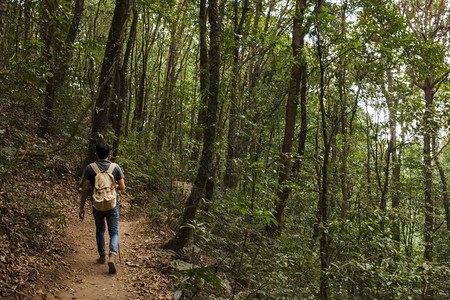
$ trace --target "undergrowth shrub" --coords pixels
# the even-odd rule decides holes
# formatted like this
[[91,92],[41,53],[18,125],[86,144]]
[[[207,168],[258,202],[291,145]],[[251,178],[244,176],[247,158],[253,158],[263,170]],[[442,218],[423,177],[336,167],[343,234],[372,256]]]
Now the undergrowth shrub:
[[202,226],[195,225],[193,242],[208,258],[214,261],[209,263],[217,267],[216,273],[228,288],[217,291],[216,296],[238,299],[306,299],[314,296],[314,292],[311,288],[311,278],[315,272],[314,260],[318,258],[305,245],[305,239],[302,235],[274,237],[268,236],[266,230],[267,224],[276,222],[269,209],[272,205],[266,202],[257,209],[251,209],[252,202],[262,203],[263,198],[259,199],[244,196],[237,192],[229,191],[221,201],[216,201],[208,212],[201,211],[199,219],[203,220]]
[[409,255],[404,245],[393,240],[391,231],[389,230],[396,218],[395,214],[386,214],[380,211],[367,208],[364,219],[357,223],[346,220],[339,220],[328,223],[327,229],[330,234],[331,246],[330,268],[327,274],[332,291],[332,295],[344,299],[419,299],[425,295],[425,288],[432,287],[434,295],[439,299],[444,299],[448,296],[449,268],[439,263],[423,262],[419,255]]

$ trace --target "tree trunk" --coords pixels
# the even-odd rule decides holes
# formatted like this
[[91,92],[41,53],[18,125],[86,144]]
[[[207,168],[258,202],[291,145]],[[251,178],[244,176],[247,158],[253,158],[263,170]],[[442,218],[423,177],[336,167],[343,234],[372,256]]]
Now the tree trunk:
[[191,193],[186,203],[184,212],[180,227],[176,234],[168,243],[164,245],[164,248],[179,251],[187,244],[189,238],[192,233],[192,228],[185,226],[195,220],[197,210],[207,182],[208,178],[211,174],[212,170],[212,162],[215,151],[216,129],[216,123],[218,107],[219,86],[220,74],[220,30],[217,0],[210,0],[209,3],[210,43],[209,58],[210,74],[209,98],[204,132],[203,147],[197,174]]
[[132,100],[133,90],[132,88],[133,76],[136,65],[134,58],[135,57],[136,43],[134,43],[131,48],[130,59],[130,70],[129,72],[130,76],[128,76],[127,83],[128,88],[126,94],[127,92],[127,100],[126,107],[125,126],[124,137],[128,137],[130,129],[132,105]]
[[[321,265],[320,288],[319,294],[321,299],[325,300],[329,299],[328,275],[326,274],[329,266],[329,236],[325,228],[328,222],[328,171],[331,146],[331,133],[329,137],[324,101],[325,101],[324,90],[324,72],[321,55],[321,49],[319,52],[319,57],[321,68],[321,89],[319,97],[320,104],[322,135],[324,147],[323,162],[321,176],[321,185],[319,194],[318,209],[322,226],[319,226],[320,238],[320,257]],[[320,49],[321,45],[319,43],[318,48]]]
[[[137,95],[135,97],[135,105],[133,118],[132,123],[132,130],[140,131],[143,129],[144,117],[144,103],[146,83],[147,71],[149,53],[151,48],[150,45],[150,26],[148,26],[146,32],[145,30],[144,37],[142,43],[142,47],[141,52],[143,56],[142,61],[142,70],[139,79]],[[157,29],[154,29],[154,38],[156,37]],[[146,11],[144,14],[144,21],[148,13],[147,13]],[[156,26],[157,28],[160,21],[158,17],[158,22]],[[154,41],[152,38],[152,45]]]
[[331,148],[331,143],[335,132],[334,128],[328,128],[327,121],[327,114],[325,108],[325,84],[324,80],[325,72],[325,67],[323,61],[323,51],[321,43],[320,25],[318,22],[318,14],[321,9],[322,2],[319,3],[315,13],[315,25],[317,42],[317,48],[320,71],[320,84],[319,99],[320,109],[321,125],[323,144],[323,159],[321,177],[322,178],[319,193],[318,209],[320,217],[320,222],[321,226],[319,227],[320,237],[320,255],[321,267],[319,293],[320,299],[327,300],[330,298],[329,291],[328,277],[329,263],[329,235],[326,229],[328,222],[328,171]]
[[180,42],[184,26],[184,17],[186,9],[184,0],[179,0],[177,5],[179,6],[179,12],[177,13],[178,17],[171,26],[169,52],[167,63],[165,78],[165,84],[161,101],[161,107],[156,129],[156,134],[155,146],[157,151],[161,151],[166,137],[168,127],[171,125],[171,118],[173,114],[172,106],[174,106],[173,95],[176,84],[176,67],[178,63],[180,51]]
[[6,54],[4,41],[5,39],[6,31],[8,24],[8,19],[7,21],[8,15],[9,1],[7,0],[0,0],[0,69],[3,69],[6,65],[6,61],[5,52]]
[[114,154],[117,156],[119,153],[120,140],[122,133],[123,113],[125,109],[125,105],[127,102],[128,88],[126,75],[128,70],[128,66],[131,55],[132,50],[134,46],[136,38],[137,27],[138,21],[138,14],[136,8],[135,3],[133,3],[133,18],[123,60],[121,67],[116,74],[115,85],[116,98],[117,108],[117,115],[113,119],[113,129],[115,133],[115,136],[113,144]]
[[31,39],[31,9],[32,5],[31,0],[25,0],[24,3],[24,12],[23,10],[24,16],[24,27],[23,44],[24,44],[29,40]]
[[448,193],[447,178],[445,172],[445,171],[441,165],[438,154],[437,155],[435,147],[437,146],[435,141],[435,137],[433,137],[433,158],[438,169],[440,177],[442,184],[442,196],[443,204],[445,211],[445,218],[447,227],[447,231],[449,231],[450,233],[450,217],[449,204]]
[[[423,139],[423,158],[424,164],[423,173],[425,185],[424,194],[425,206],[424,239],[425,246],[424,253],[424,259],[429,262],[433,261],[432,253],[433,251],[434,217],[434,208],[432,196],[432,159],[431,146],[432,124],[432,117],[431,108],[433,101],[433,93],[431,79],[427,78],[424,85],[425,101],[425,110],[423,122],[423,126],[425,127]],[[433,288],[431,283],[427,282],[425,285],[424,299],[433,299]]]
[[[393,142],[392,163],[393,164],[392,171],[393,192],[392,199],[392,209],[398,211],[400,204],[400,181],[401,161],[401,157],[397,149],[397,139],[396,134],[391,138]],[[393,236],[395,241],[399,243],[401,236],[400,227],[400,223],[397,219],[394,224],[393,231]]]
[[239,143],[237,139],[238,123],[238,115],[240,111],[241,101],[238,93],[241,74],[240,73],[240,40],[241,38],[243,25],[248,11],[248,0],[244,0],[240,21],[238,16],[239,4],[238,0],[234,0],[234,34],[233,57],[230,103],[229,121],[227,142],[226,167],[224,177],[224,188],[227,189],[235,187],[237,182],[238,177],[236,168],[237,166],[235,160],[240,157],[239,150]]
[[84,10],[84,0],[75,0],[75,4],[73,13],[73,17],[70,25],[69,28],[65,42],[66,44],[71,45],[74,43],[79,31],[79,27],[81,20],[82,14]]
[[301,122],[300,131],[298,137],[299,142],[298,143],[297,155],[298,157],[295,162],[293,168],[293,173],[295,174],[299,172],[302,161],[302,158],[305,152],[306,139],[307,135],[307,110],[306,106],[307,102],[307,63],[306,59],[302,59],[300,66],[301,79],[300,100],[300,116]]
[[[425,184],[424,197],[425,203],[425,218],[424,231],[425,241],[424,259],[432,262],[434,223],[433,216],[434,207],[432,197],[432,173],[431,138],[434,133],[433,114],[432,115],[434,96],[440,85],[449,76],[449,71],[439,62],[430,61],[427,57],[422,57],[419,53],[418,57],[424,65],[419,69],[411,68],[411,76],[414,84],[424,91],[425,101],[425,110],[422,123],[424,129],[423,142],[423,154],[424,168],[423,172]],[[403,14],[407,21],[410,29],[419,43],[424,43],[428,44],[439,43],[447,39],[448,33],[448,21],[444,16],[448,15],[448,10],[446,6],[446,1],[442,0],[438,1],[426,1],[425,6],[423,2],[408,1],[404,0],[400,3],[402,6]],[[440,79],[436,76],[429,76],[423,80],[423,84],[419,83],[416,78],[418,74],[424,72],[424,70],[433,70],[434,75],[441,74]],[[428,286],[425,298],[432,299],[432,287]]]
[[75,4],[73,12],[73,17],[70,25],[68,29],[67,35],[65,41],[65,50],[63,50],[59,58],[58,67],[55,74],[56,78],[56,88],[59,89],[64,83],[66,76],[68,68],[68,62],[72,59],[73,51],[66,48],[73,45],[78,34],[81,20],[82,14],[84,10],[84,0],[75,0]]
[[[432,189],[433,185],[432,176],[431,136],[434,135],[433,108],[434,95],[437,91],[441,83],[446,80],[449,74],[448,68],[440,61],[429,60],[428,56],[425,57],[418,53],[414,59],[414,64],[419,60],[420,67],[416,69],[412,64],[410,74],[414,84],[424,91],[425,101],[425,110],[422,123],[424,132],[423,137],[423,157],[424,165],[423,174],[425,183],[424,196],[425,215],[424,230],[424,241],[425,243],[424,256],[425,261],[432,261],[434,224],[434,208],[432,196]],[[403,15],[407,21],[411,33],[413,33],[418,43],[430,45],[438,44],[445,45],[444,41],[448,41],[448,20],[446,17],[448,14],[448,8],[445,0],[436,1],[426,1],[426,3],[419,1],[409,1],[403,0],[400,4],[402,5]],[[430,283],[426,285],[426,293],[423,298],[429,299],[433,299],[433,288]],[[434,75],[429,75],[423,80],[423,84],[418,82],[418,78],[423,77],[424,74],[428,74],[431,69]],[[445,55],[445,50],[434,55]]]
[[432,197],[432,170],[431,135],[432,128],[431,119],[432,118],[431,111],[431,106],[433,102],[433,97],[432,84],[430,79],[426,79],[424,86],[425,99],[426,105],[424,117],[424,121],[425,131],[423,139],[424,170],[425,192],[424,190],[425,202],[425,243],[424,258],[428,261],[432,261],[433,242],[434,222],[434,207]]
[[114,76],[115,73],[120,63],[120,59],[122,50],[122,45],[127,27],[127,21],[129,16],[130,0],[116,0],[115,8],[106,46],[105,53],[99,79],[99,83],[95,106],[93,111],[91,132],[85,165],[95,160],[95,147],[98,142],[104,140],[108,127],[108,106],[111,98]]
[[56,44],[56,39],[55,35],[57,22],[52,16],[56,16],[57,7],[55,1],[46,0],[44,3],[45,10],[44,14],[45,18],[43,31],[43,37],[45,45],[45,55],[48,68],[46,82],[46,92],[44,100],[44,105],[43,112],[38,133],[40,137],[44,137],[48,131],[53,118],[53,109],[55,98],[55,75],[56,70],[55,66]]
[[283,227],[283,216],[287,200],[291,189],[285,186],[290,177],[291,159],[291,153],[295,130],[299,91],[302,75],[304,69],[300,68],[303,57],[304,38],[307,31],[303,25],[304,17],[304,12],[306,9],[306,0],[297,0],[293,24],[293,32],[292,45],[294,60],[290,79],[287,103],[286,106],[286,119],[281,156],[281,168],[279,172],[277,198],[274,215],[278,224],[277,228],[273,225],[268,227],[269,233],[274,234],[277,230],[279,234]]
[[200,70],[199,74],[200,88],[200,102],[198,115],[197,119],[197,123],[194,130],[194,146],[191,158],[192,161],[196,162],[198,158],[199,151],[203,129],[203,125],[205,121],[206,117],[206,110],[208,98],[207,92],[208,92],[209,81],[208,76],[208,57],[207,34],[207,17],[206,0],[200,0],[199,19],[199,66]]
[[[384,91],[387,104],[389,111],[389,121],[390,135],[388,151],[391,153],[392,161],[392,186],[393,184],[392,193],[392,210],[398,210],[400,203],[400,193],[399,189],[400,177],[400,161],[398,156],[397,145],[397,118],[395,114],[395,107],[398,103],[398,98],[394,98],[393,79],[390,70],[388,70],[386,76],[387,74],[387,79],[388,87],[387,91]],[[393,235],[394,239],[398,244],[400,241],[400,223],[395,219],[393,226]]]
[[[346,111],[347,111],[348,101],[346,95],[347,59],[343,57],[340,61],[340,68],[342,68],[339,72],[339,92],[340,114],[339,114],[341,122],[340,127],[340,131],[342,138],[342,149],[340,153],[340,170],[339,170],[341,182],[341,203],[340,216],[342,220],[346,220],[347,218],[349,189],[348,178],[348,172],[347,159],[350,154],[350,148],[348,128],[348,121]],[[342,22],[341,29],[341,34],[345,39],[346,31],[346,15],[347,3],[345,0],[342,7],[341,18]]]
[[47,133],[53,119],[53,108],[57,91],[62,85],[66,77],[68,66],[67,68],[68,63],[72,57],[72,51],[67,48],[73,45],[78,32],[82,13],[84,9],[84,0],[76,0],[72,20],[67,33],[63,50],[56,36],[56,32],[58,24],[57,13],[58,8],[55,2],[49,1],[45,1],[45,9],[49,12],[45,14],[45,24],[44,37],[46,48],[46,53],[48,64],[48,73],[51,75],[47,77],[46,90],[46,96],[44,100],[44,106],[43,117],[40,124],[39,133],[41,137]]
[[[373,203],[372,186],[372,177],[371,166],[372,162],[371,160],[372,156],[371,141],[371,137],[369,131],[367,129],[365,138],[367,155],[366,156],[366,161],[365,165],[366,173],[365,171],[366,183],[367,191],[366,192],[369,202],[369,203]],[[371,123],[370,116],[368,112],[368,105],[366,101],[365,118],[365,125],[369,130]]]
[[[260,62],[256,63],[251,59],[248,64],[248,88],[250,97],[254,97],[253,96],[254,89],[256,85],[259,72]],[[251,30],[253,36],[257,36],[259,29],[259,23],[261,16],[263,13],[263,7],[262,0],[258,0],[255,4],[255,9],[253,26]],[[248,57],[256,57],[258,56],[262,58],[261,55],[257,55],[256,52],[260,50],[253,45],[251,45],[248,51],[249,52]],[[263,32],[266,33],[266,28]]]

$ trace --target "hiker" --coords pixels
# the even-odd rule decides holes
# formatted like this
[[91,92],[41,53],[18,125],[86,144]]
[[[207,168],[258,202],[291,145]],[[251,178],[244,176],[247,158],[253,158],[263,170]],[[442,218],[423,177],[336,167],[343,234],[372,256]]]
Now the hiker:
[[118,241],[119,237],[118,232],[119,213],[118,196],[116,189],[121,190],[125,189],[124,175],[119,165],[111,162],[108,160],[112,147],[108,143],[102,142],[96,146],[96,153],[98,160],[85,168],[83,179],[80,205],[79,210],[79,218],[83,221],[85,212],[84,209],[87,197],[91,194],[92,209],[96,228],[96,238],[99,256],[97,263],[106,263],[108,253],[105,247],[105,219],[107,224],[110,238],[109,249],[109,259],[108,261],[109,273],[116,273],[116,258],[118,254]]

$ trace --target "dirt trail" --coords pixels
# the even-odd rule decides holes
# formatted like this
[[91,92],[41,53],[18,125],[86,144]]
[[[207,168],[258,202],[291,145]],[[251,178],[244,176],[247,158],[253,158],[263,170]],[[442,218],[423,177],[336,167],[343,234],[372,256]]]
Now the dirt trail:
[[[56,299],[173,299],[173,292],[172,279],[169,278],[167,268],[170,258],[167,253],[163,252],[158,246],[162,237],[158,235],[158,231],[150,229],[147,223],[142,220],[127,221],[119,220],[119,242],[120,262],[117,258],[117,274],[109,274],[107,264],[100,264],[95,261],[98,257],[95,239],[95,227],[92,214],[87,210],[84,221],[74,220],[66,227],[67,243],[70,248],[65,261],[69,266],[66,276],[64,288],[56,295]],[[109,237],[106,231],[105,236],[108,248]]]

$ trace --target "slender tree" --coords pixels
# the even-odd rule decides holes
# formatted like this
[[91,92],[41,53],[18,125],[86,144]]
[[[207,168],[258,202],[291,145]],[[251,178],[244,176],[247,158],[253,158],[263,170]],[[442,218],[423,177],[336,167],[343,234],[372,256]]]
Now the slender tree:
[[134,46],[136,39],[138,19],[138,14],[135,1],[133,1],[132,6],[133,17],[129,35],[123,60],[120,68],[115,75],[114,92],[112,104],[115,107],[111,110],[117,113],[110,113],[111,117],[111,122],[115,135],[113,144],[114,154],[116,157],[119,153],[120,140],[123,132],[122,126],[123,120],[123,115],[127,101],[128,92],[127,75],[132,50]]
[[[340,133],[342,136],[342,150],[339,155],[340,163],[339,173],[341,190],[341,209],[340,213],[341,219],[346,220],[347,216],[348,206],[349,182],[348,181],[348,165],[347,158],[350,153],[350,148],[348,126],[349,128],[348,122],[347,109],[348,105],[347,92],[347,66],[348,62],[347,58],[343,55],[340,60],[339,65],[338,79],[339,97],[339,103]],[[347,28],[346,27],[347,1],[344,1],[341,10],[341,29],[340,27],[341,36],[345,38]]]
[[195,144],[193,150],[191,160],[195,162],[197,161],[199,153],[199,145],[201,142],[203,127],[206,117],[206,111],[208,95],[207,95],[209,83],[208,72],[208,57],[207,34],[207,15],[206,0],[200,0],[199,19],[199,80],[200,90],[199,95],[200,97],[198,114],[196,126],[195,126],[193,139]]
[[163,144],[166,137],[168,127],[171,127],[171,120],[173,112],[172,107],[174,104],[174,94],[177,78],[176,68],[179,60],[180,53],[181,39],[184,29],[186,6],[186,0],[177,0],[177,7],[176,18],[172,20],[170,32],[169,55],[167,62],[164,81],[164,88],[161,101],[162,102],[155,133],[156,137],[155,146],[158,151],[162,150]]
[[[425,261],[433,261],[435,223],[435,205],[433,199],[433,191],[432,138],[436,133],[434,109],[435,105],[435,96],[442,84],[447,80],[450,70],[448,64],[445,60],[445,49],[449,47],[448,36],[450,29],[448,25],[448,17],[450,9],[446,0],[437,0],[409,1],[403,0],[402,4],[403,14],[407,20],[409,29],[412,33],[414,39],[412,44],[407,49],[409,57],[414,57],[414,59],[408,59],[410,76],[414,85],[423,92],[424,105],[423,116],[421,122],[423,141],[423,166],[425,219],[424,224],[424,251],[423,256]],[[431,282],[426,282],[424,289],[424,299],[433,299],[434,287]]]
[[[84,0],[76,0],[72,14],[73,16],[69,26],[62,26],[58,16],[61,13],[56,1],[44,1],[45,8],[44,19],[44,27],[42,31],[46,47],[45,56],[47,61],[48,67],[46,82],[46,93],[44,101],[44,105],[43,116],[41,120],[39,131],[40,136],[44,136],[48,131],[53,119],[53,111],[57,93],[59,88],[63,85],[67,73],[68,63],[72,57],[72,51],[70,48],[74,43],[78,33],[81,20],[82,13],[84,9]],[[64,38],[58,35],[58,31],[62,28],[67,31]],[[64,43],[60,41],[64,39]]]
[[237,139],[238,121],[238,114],[240,111],[240,97],[238,96],[239,84],[241,75],[240,72],[240,38],[241,40],[243,26],[247,15],[248,7],[248,0],[244,0],[242,10],[239,18],[239,0],[234,0],[234,34],[233,57],[230,103],[229,121],[228,130],[227,145],[226,168],[224,178],[224,188],[232,188],[237,184],[236,164],[235,160],[239,157],[239,143]]
[[319,185],[318,215],[321,226],[319,226],[320,238],[320,252],[321,270],[319,292],[320,299],[325,300],[330,299],[329,284],[329,276],[327,272],[330,262],[329,252],[330,240],[326,227],[328,225],[329,215],[328,193],[329,187],[329,178],[328,178],[331,149],[332,142],[335,130],[335,124],[330,127],[327,122],[328,114],[326,110],[325,87],[325,74],[326,70],[324,53],[325,47],[322,43],[322,39],[318,12],[319,14],[321,7],[319,7],[315,14],[315,28],[317,41],[316,42],[320,72],[319,106],[320,114],[320,126],[322,135],[323,149],[323,157],[320,174]]
[[[393,78],[391,70],[387,70],[386,75],[388,85],[387,90],[383,88],[389,112],[389,128],[390,134],[389,141],[386,158],[387,160],[391,157],[393,166],[392,167],[392,183],[393,187],[392,198],[392,209],[398,209],[400,205],[400,173],[401,169],[400,164],[400,158],[398,149],[397,138],[397,123],[396,108],[399,99],[394,95]],[[393,229],[393,235],[395,241],[400,242],[400,226],[399,222],[395,222]],[[384,175],[388,178],[387,174]]]
[[111,98],[112,90],[114,79],[114,75],[120,65],[120,61],[123,41],[125,37],[125,33],[127,28],[127,21],[129,16],[130,4],[130,0],[117,0],[115,6],[114,14],[112,20],[107,42],[103,61],[99,79],[98,89],[95,106],[93,110],[92,121],[92,125],[85,165],[95,160],[95,146],[99,141],[104,140],[108,127],[108,121],[107,114]]
[[212,170],[212,161],[215,153],[216,125],[218,106],[219,87],[220,75],[220,32],[218,3],[217,0],[209,0],[208,11],[210,30],[209,68],[209,92],[207,112],[204,126],[203,147],[196,178],[190,194],[185,206],[181,225],[176,234],[164,247],[176,251],[182,250],[183,247],[187,245],[190,236],[192,232],[192,228],[188,226],[195,219],[197,210],[207,182],[208,178],[211,174]]
[[9,1],[7,0],[0,0],[0,70],[4,67],[6,63],[5,58],[5,42],[4,44],[6,30],[8,25],[8,15]]
[[[276,206],[274,216],[279,226],[269,226],[269,231],[273,233],[276,231],[281,232],[283,225],[283,216],[287,200],[290,193],[290,188],[286,185],[290,177],[291,165],[292,148],[294,137],[298,103],[298,99],[302,77],[305,77],[306,67],[303,55],[304,40],[311,24],[305,16],[305,12],[308,7],[308,0],[297,0],[296,2],[292,34],[292,47],[294,62],[289,83],[288,96],[286,107],[286,112],[284,136],[280,159],[281,161],[281,169],[279,172],[278,186]],[[321,6],[321,0],[317,6]]]
[[57,21],[56,17],[58,8],[56,1],[44,0],[44,7],[45,10],[43,14],[44,18],[43,26],[41,30],[45,46],[45,56],[47,65],[46,82],[46,92],[44,100],[44,107],[39,129],[39,135],[42,137],[48,132],[50,124],[53,118],[53,110],[55,99],[56,77],[55,79],[56,67],[56,39]]
[[[151,48],[150,46],[155,40],[150,38],[151,32],[151,26],[148,26],[149,16],[148,10],[144,10],[142,18],[145,20],[142,25],[143,33],[143,38],[141,46],[142,62],[142,69],[140,73],[139,78],[137,94],[135,98],[135,102],[134,113],[132,123],[132,130],[140,131],[143,129],[144,119],[145,93],[146,88],[147,70],[149,57]],[[156,37],[157,28],[159,23],[159,19],[155,30],[154,31],[154,37]]]
[[[447,78],[450,72],[447,68],[443,67],[443,56],[439,55],[438,44],[448,45],[448,40],[447,35],[450,29],[447,25],[449,9],[448,5],[445,0],[433,1],[435,0],[428,0],[413,2],[403,0],[402,5],[404,15],[408,21],[409,27],[419,44],[413,45],[409,51],[414,52],[421,59],[418,62],[412,61],[412,66],[410,74],[414,84],[423,91],[425,107],[422,121],[423,131],[423,160],[424,164],[423,173],[425,184],[424,194],[425,210],[425,241],[424,258],[432,262],[434,222],[434,215],[432,169],[432,147],[431,142],[434,130],[433,125],[433,112],[434,98],[441,85]],[[436,45],[436,52],[432,54],[425,50],[431,49],[424,45]]]
[[432,140],[432,145],[433,159],[439,172],[440,177],[442,185],[442,199],[445,212],[445,220],[447,227],[447,231],[449,231],[450,233],[450,223],[449,194],[447,182],[447,178],[446,173],[439,159],[440,155],[439,154],[440,150],[437,149],[438,147],[435,135]]
[[73,16],[68,29],[67,32],[62,51],[57,63],[58,64],[55,76],[56,76],[56,88],[59,89],[64,83],[66,76],[68,68],[68,62],[72,59],[73,53],[72,47],[77,37],[80,30],[80,25],[82,16],[84,9],[84,0],[75,0],[75,2],[72,13]]
[[31,15],[32,5],[31,0],[25,0],[24,3],[24,7],[23,11],[24,15],[24,27],[23,42],[24,44],[29,40],[31,39]]

